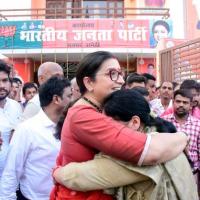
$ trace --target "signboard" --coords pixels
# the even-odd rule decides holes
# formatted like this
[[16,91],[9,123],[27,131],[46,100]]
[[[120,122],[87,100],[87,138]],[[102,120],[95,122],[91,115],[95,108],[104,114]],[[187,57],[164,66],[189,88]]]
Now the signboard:
[[94,47],[109,48],[119,48],[129,47],[133,48],[144,47],[149,47],[149,22],[144,20],[115,20],[105,19],[103,20],[100,19],[96,20],[60,20],[56,22],[55,20],[48,20],[44,21],[44,26],[45,28],[43,33],[47,36],[45,40],[43,40],[43,48],[51,48],[56,46],[57,48],[61,47],[76,48],[90,48]]
[[25,33],[28,32],[36,33],[41,31],[41,25],[44,23],[41,21],[36,20],[34,21],[4,21],[0,22],[0,48],[3,49],[25,49],[25,48],[29,49],[42,48],[42,41],[40,40],[32,40],[27,41],[25,37]]
[[[118,19],[73,19],[69,20],[65,19],[54,20],[48,19],[50,20],[42,20],[20,21],[8,21],[0,22],[0,49],[23,49],[60,48],[131,48],[155,48],[151,44],[150,32],[152,24],[149,20],[140,20]],[[171,25],[170,30],[171,32]]]

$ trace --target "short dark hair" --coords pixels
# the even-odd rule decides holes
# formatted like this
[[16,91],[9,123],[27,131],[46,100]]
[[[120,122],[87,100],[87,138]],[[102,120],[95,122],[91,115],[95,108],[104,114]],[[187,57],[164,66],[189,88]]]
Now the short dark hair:
[[152,75],[148,73],[143,73],[142,76],[143,76],[148,80],[146,81],[151,80],[156,81],[156,78]]
[[49,105],[52,101],[54,95],[57,95],[62,98],[63,93],[65,88],[68,87],[70,87],[70,81],[64,78],[59,77],[55,76],[53,76],[40,86],[39,91],[39,96],[41,107],[44,107]]
[[131,74],[127,77],[126,84],[130,85],[128,84],[136,83],[140,83],[144,82],[146,85],[146,78],[144,76],[137,74],[139,75]]
[[77,83],[80,89],[80,93],[83,94],[86,92],[86,88],[83,82],[83,78],[85,77],[89,77],[94,80],[95,80],[96,73],[98,72],[102,64],[105,60],[113,58],[116,59],[116,58],[112,53],[104,51],[96,51],[98,52],[94,52],[87,55],[81,60],[78,66],[78,69],[76,73],[76,77]]
[[194,89],[198,90],[198,88],[197,81],[196,81],[192,79],[188,79],[184,80],[180,86],[180,89]]
[[161,25],[165,27],[169,34],[170,30],[170,28],[168,23],[167,22],[162,20],[159,20],[155,22],[152,27],[152,32],[154,32],[156,26]]
[[5,62],[6,61],[0,60],[0,72],[4,72],[4,73],[8,74],[9,79],[10,77],[11,70],[10,66]]
[[190,99],[191,102],[193,98],[193,97],[191,93],[188,89],[178,89],[180,90],[176,90],[174,93],[174,99],[175,99],[177,95],[181,95],[183,97]]
[[140,74],[136,72],[134,72],[127,74],[126,79],[126,80],[130,77],[128,76],[137,75],[135,76],[139,75],[140,75]]
[[200,83],[198,81],[197,84],[197,91],[200,92]]
[[150,95],[149,94],[148,90],[146,89],[148,88],[138,86],[131,89],[134,90],[141,94],[143,97],[146,96]]
[[19,78],[15,77],[11,79],[11,83],[15,83],[20,84],[18,83],[22,84],[22,82]]
[[25,94],[27,89],[34,88],[35,88],[37,92],[38,88],[36,87],[35,83],[31,82],[26,82],[28,83],[25,83],[22,89],[22,92],[24,96]]

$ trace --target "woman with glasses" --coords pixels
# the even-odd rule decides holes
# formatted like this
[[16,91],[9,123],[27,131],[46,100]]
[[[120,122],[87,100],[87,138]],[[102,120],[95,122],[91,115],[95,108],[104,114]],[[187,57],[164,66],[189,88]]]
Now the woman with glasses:
[[[136,132],[122,124],[113,120],[113,119],[102,114],[102,104],[104,100],[108,95],[117,90],[120,90],[124,82],[123,75],[118,61],[110,52],[99,51],[87,55],[80,63],[76,75],[77,82],[82,96],[69,110],[63,125],[61,136],[61,149],[57,161],[57,166],[63,166],[73,162],[82,162],[94,159],[94,155],[100,151],[106,153],[106,154],[137,165],[149,165],[166,161],[174,158],[183,151],[187,143],[187,137],[182,133],[169,134],[167,133],[152,135],[148,135]],[[87,192],[78,192],[70,189],[58,184],[57,183],[51,194],[51,200],[57,200],[74,199],[101,200],[114,199],[111,195],[104,194],[102,190],[98,190]]]

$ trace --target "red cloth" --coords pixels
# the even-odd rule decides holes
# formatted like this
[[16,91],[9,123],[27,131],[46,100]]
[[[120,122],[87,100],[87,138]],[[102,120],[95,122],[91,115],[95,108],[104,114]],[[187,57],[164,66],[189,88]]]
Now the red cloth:
[[[135,164],[138,162],[144,148],[147,136],[147,135],[135,132],[134,131],[115,121],[111,118],[97,112],[93,107],[80,105],[79,106],[75,106],[69,109],[67,116],[63,125],[61,140],[61,148],[60,153],[57,160],[57,165],[63,166],[71,162],[82,162],[87,161],[93,159],[94,155],[100,151],[117,158],[131,162]],[[62,190],[58,190],[59,187],[57,185],[56,190],[52,196],[56,193],[58,197],[64,190],[62,186]],[[88,194],[93,196],[95,192],[88,192],[82,194],[83,199],[88,199],[89,197],[85,198]],[[107,199],[111,197],[105,194],[102,198],[103,200],[105,195]],[[72,199],[67,197],[62,199]],[[76,195],[71,198],[75,199]],[[60,198],[53,198],[57,200]],[[68,189],[67,191],[72,191]],[[80,192],[76,194],[81,194]]]
[[60,185],[57,185],[52,191],[50,196],[50,200],[65,200],[69,199],[74,200],[113,200],[112,196],[107,195],[102,193],[102,191],[98,191],[84,192],[86,193],[82,192],[73,191],[64,187]]
[[173,107],[169,107],[171,108],[167,108],[164,112],[165,113],[162,113],[160,117],[161,117],[161,118],[165,116],[173,113],[174,111]]

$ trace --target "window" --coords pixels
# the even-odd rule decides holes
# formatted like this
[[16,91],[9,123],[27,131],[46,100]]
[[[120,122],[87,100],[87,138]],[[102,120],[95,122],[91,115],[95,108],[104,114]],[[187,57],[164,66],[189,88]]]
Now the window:
[[124,10],[124,6],[123,8],[124,4],[123,6],[123,1],[108,1],[108,6],[109,10],[108,8],[109,17],[112,18],[112,17],[117,18],[123,18]]
[[66,2],[62,0],[52,1],[54,0],[46,0],[46,8],[47,8],[46,12],[47,16],[46,17],[47,19],[58,18],[64,18],[65,14],[66,10],[65,12]]
[[111,0],[105,1],[107,0],[101,1],[92,1],[86,0],[88,1],[83,1],[82,7],[83,7],[85,13],[85,17],[88,18],[119,18],[123,17],[123,1],[118,0],[117,2],[116,0],[110,1]]
[[100,1],[96,0],[46,0],[46,7],[47,9],[46,14],[47,14],[46,18],[85,18],[123,18],[124,12],[124,4],[123,0],[104,0]]
[[69,1],[67,2],[66,3],[66,11],[67,17],[65,18],[71,18],[72,12],[72,3],[73,2]]
[[106,12],[107,2],[105,1],[83,1],[83,8],[85,13],[85,17],[88,18],[104,18],[106,16]]

